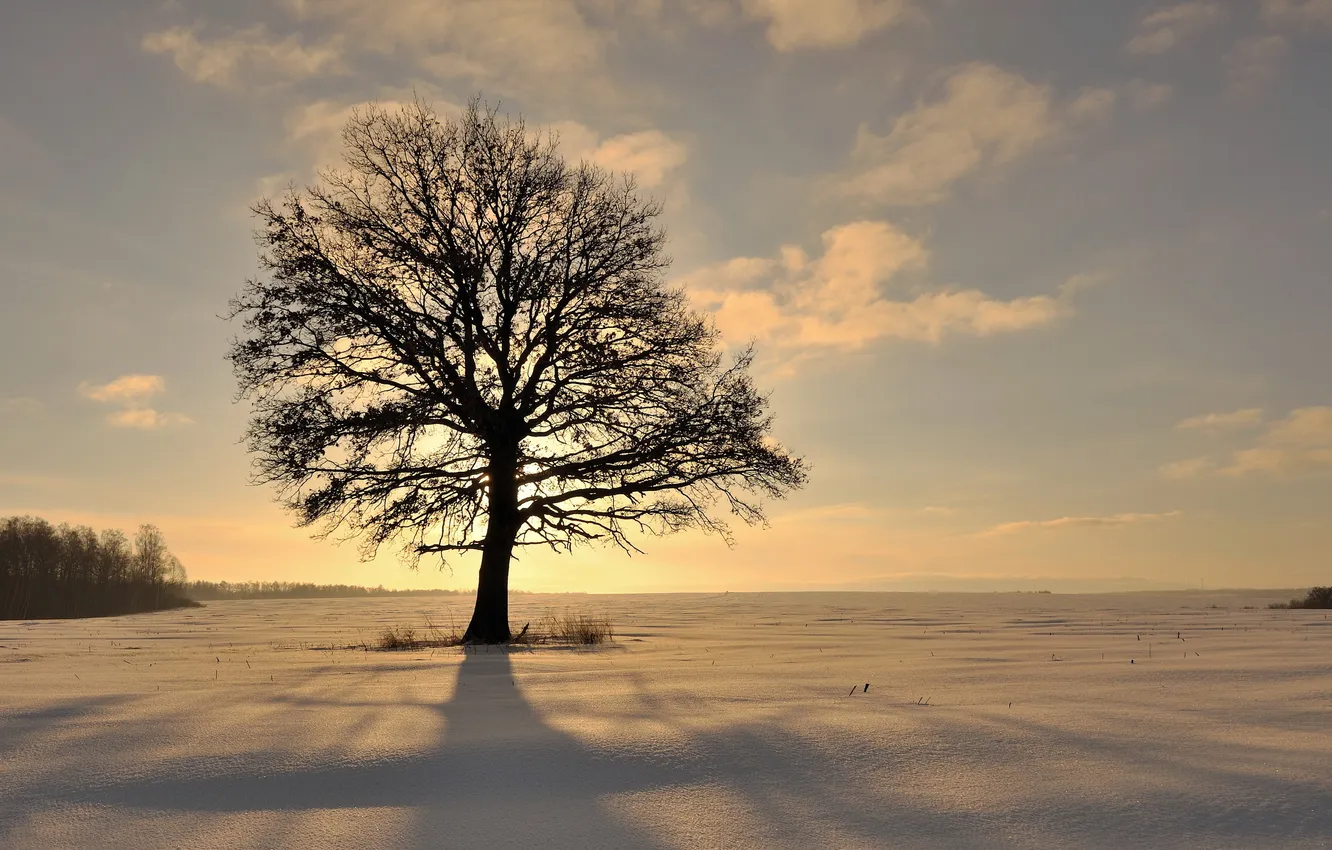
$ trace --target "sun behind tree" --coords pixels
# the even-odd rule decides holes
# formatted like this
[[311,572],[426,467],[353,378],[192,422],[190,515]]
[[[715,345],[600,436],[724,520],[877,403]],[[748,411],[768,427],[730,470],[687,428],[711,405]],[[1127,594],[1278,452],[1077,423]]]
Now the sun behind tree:
[[248,438],[258,481],[279,485],[282,500],[306,524],[360,538],[366,556],[395,540],[411,555],[481,551],[476,606],[464,639],[485,644],[509,641],[508,576],[514,546],[545,545],[560,550],[601,539],[635,551],[632,532],[667,533],[691,527],[728,535],[718,505],[749,524],[763,521],[761,498],[782,496],[806,481],[806,465],[771,439],[768,405],[749,380],[750,351],[724,363],[715,328],[663,280],[665,232],[656,224],[661,206],[637,194],[632,179],[562,160],[552,136],[535,136],[474,100],[457,120],[443,119],[420,101],[394,113],[371,107],[353,116],[344,130],[346,168],[323,173],[320,185],[256,207],[264,277],[250,281],[232,305],[245,330],[229,352],[243,394],[254,402]]

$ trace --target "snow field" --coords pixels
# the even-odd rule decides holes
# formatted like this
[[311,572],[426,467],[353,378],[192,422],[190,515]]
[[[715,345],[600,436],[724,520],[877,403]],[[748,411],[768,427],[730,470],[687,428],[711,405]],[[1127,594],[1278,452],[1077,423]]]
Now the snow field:
[[618,632],[612,648],[379,653],[342,648],[372,641],[383,627],[464,624],[471,600],[461,597],[219,602],[204,608],[111,619],[0,623],[0,848],[757,848],[1332,848],[1332,622],[1323,611],[1268,611],[1266,603],[1295,595],[1286,591],[1064,596],[1036,594],[768,594],[514,597],[514,626],[552,612],[607,614]]

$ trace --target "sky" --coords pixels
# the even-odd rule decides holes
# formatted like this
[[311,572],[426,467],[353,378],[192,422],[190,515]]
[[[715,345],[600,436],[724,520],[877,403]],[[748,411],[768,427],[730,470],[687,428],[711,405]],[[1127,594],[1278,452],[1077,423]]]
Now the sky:
[[355,106],[424,98],[445,114],[475,95],[558,135],[564,155],[635,175],[666,207],[671,273],[733,346],[757,341],[756,382],[771,395],[778,437],[813,467],[807,488],[770,508],[768,528],[738,528],[734,547],[696,533],[642,541],[645,556],[587,547],[569,555],[524,551],[511,574],[514,588],[597,592],[850,589],[1096,590],[1171,587],[1298,587],[1332,580],[1332,107],[1332,0],[478,0],[7,0],[0,18],[0,511],[105,528],[157,524],[194,579],[341,582],[399,587],[474,587],[475,560],[410,567],[391,550],[362,563],[354,544],[312,539],[250,481],[242,435],[248,414],[223,355],[237,328],[221,317],[245,280],[259,273],[250,206],[339,162],[340,127]]

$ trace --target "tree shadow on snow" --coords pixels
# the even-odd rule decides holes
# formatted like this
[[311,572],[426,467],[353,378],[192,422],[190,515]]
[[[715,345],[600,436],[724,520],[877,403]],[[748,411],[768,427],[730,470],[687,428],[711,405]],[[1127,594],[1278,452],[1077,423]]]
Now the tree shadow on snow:
[[679,771],[641,760],[602,756],[544,723],[517,688],[507,651],[469,653],[459,667],[454,697],[436,708],[444,720],[444,736],[436,748],[414,756],[351,761],[332,752],[289,770],[242,760],[240,769],[204,774],[175,765],[146,777],[80,790],[77,803],[174,813],[271,815],[263,842],[270,847],[297,838],[301,813],[332,810],[407,809],[411,814],[371,836],[361,836],[361,846],[405,848],[538,847],[622,848],[626,850],[656,850],[664,845],[612,815],[599,801],[604,795],[648,789],[690,780]]

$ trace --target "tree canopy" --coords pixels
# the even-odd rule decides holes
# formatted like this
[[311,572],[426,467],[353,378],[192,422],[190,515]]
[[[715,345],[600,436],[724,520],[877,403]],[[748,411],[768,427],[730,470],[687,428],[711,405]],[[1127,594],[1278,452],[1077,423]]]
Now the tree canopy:
[[553,136],[537,134],[474,101],[457,119],[443,118],[420,101],[396,113],[369,107],[353,116],[344,130],[345,167],[324,172],[317,185],[256,206],[264,276],[249,281],[232,306],[245,328],[230,352],[242,394],[254,402],[248,438],[259,481],[274,484],[301,523],[360,538],[367,554],[394,539],[412,556],[482,551],[477,610],[468,635],[475,640],[507,640],[506,580],[513,546],[542,545],[564,550],[599,539],[636,551],[634,532],[665,533],[693,527],[728,535],[719,507],[747,523],[763,521],[762,498],[780,497],[806,480],[806,464],[773,441],[767,400],[751,383],[749,350],[727,360],[710,319],[691,310],[684,292],[667,284],[660,204],[639,194],[632,178],[562,159]]

